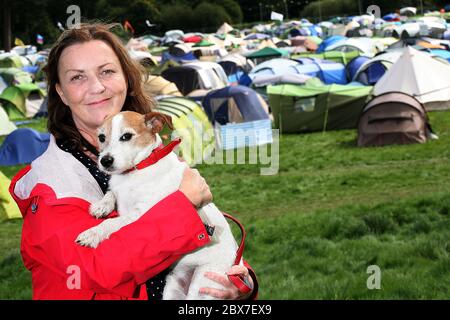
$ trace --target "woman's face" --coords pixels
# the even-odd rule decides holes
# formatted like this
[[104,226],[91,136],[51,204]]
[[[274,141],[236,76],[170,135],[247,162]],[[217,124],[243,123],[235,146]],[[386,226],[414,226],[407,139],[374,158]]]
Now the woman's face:
[[98,40],[93,40],[88,42],[72,45],[64,49],[61,55],[58,65],[58,69],[59,83],[55,85],[57,91],[62,100],[71,110],[74,122],[79,130],[95,131],[100,127],[106,117],[120,112],[126,99],[127,89],[127,82],[124,75],[118,58],[115,53],[105,42]]

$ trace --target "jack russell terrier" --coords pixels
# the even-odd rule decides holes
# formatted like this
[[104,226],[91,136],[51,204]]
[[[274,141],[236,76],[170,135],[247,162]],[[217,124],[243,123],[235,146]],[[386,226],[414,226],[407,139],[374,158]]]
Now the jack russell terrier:
[[[76,242],[84,246],[95,248],[104,240],[124,226],[137,220],[155,204],[178,189],[181,183],[186,164],[180,161],[175,153],[170,151],[181,141],[174,141],[162,148],[162,141],[159,134],[165,123],[172,128],[171,117],[153,111],[144,115],[134,112],[126,111],[107,118],[97,134],[100,144],[99,169],[111,175],[109,190],[100,201],[91,205],[90,213],[97,218],[105,217],[117,207],[118,217],[107,219],[98,225],[83,232],[77,237]],[[166,279],[166,284],[163,294],[163,300],[215,299],[213,297],[199,294],[199,288],[204,287],[223,289],[221,285],[205,277],[203,273],[210,271],[225,274],[235,262],[237,245],[230,228],[222,213],[214,204],[210,203],[198,210],[201,219],[209,231],[213,230],[210,244],[182,257],[173,267]]]

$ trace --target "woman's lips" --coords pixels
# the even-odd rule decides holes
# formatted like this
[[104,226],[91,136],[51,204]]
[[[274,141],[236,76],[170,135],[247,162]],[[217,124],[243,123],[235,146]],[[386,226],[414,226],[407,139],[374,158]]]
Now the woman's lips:
[[111,98],[105,98],[107,99],[100,100],[90,103],[87,104],[90,106],[97,106],[101,105],[109,100]]

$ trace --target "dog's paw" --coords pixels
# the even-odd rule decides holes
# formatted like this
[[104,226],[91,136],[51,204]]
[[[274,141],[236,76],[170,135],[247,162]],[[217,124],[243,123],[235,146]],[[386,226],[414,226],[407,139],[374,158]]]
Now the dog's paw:
[[75,242],[79,244],[80,245],[87,247],[96,248],[103,239],[102,236],[101,232],[94,227],[94,228],[89,229],[79,234]]
[[98,201],[100,202],[93,203],[90,207],[90,214],[95,217],[99,219],[100,218],[104,218],[114,210],[114,205],[111,205],[111,203],[103,201]]

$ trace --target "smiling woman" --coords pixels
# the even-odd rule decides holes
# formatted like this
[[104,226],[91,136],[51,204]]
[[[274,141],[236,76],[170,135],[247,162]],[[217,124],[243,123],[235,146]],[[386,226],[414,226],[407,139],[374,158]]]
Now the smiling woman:
[[128,110],[143,113],[150,112],[154,102],[143,91],[141,82],[144,69],[132,60],[118,38],[109,31],[115,25],[90,24],[64,32],[53,48],[46,69],[49,86],[48,90],[49,100],[49,131],[58,139],[64,136],[69,139],[74,147],[80,148],[85,141],[95,146],[97,145],[96,130],[107,116],[122,111]]

